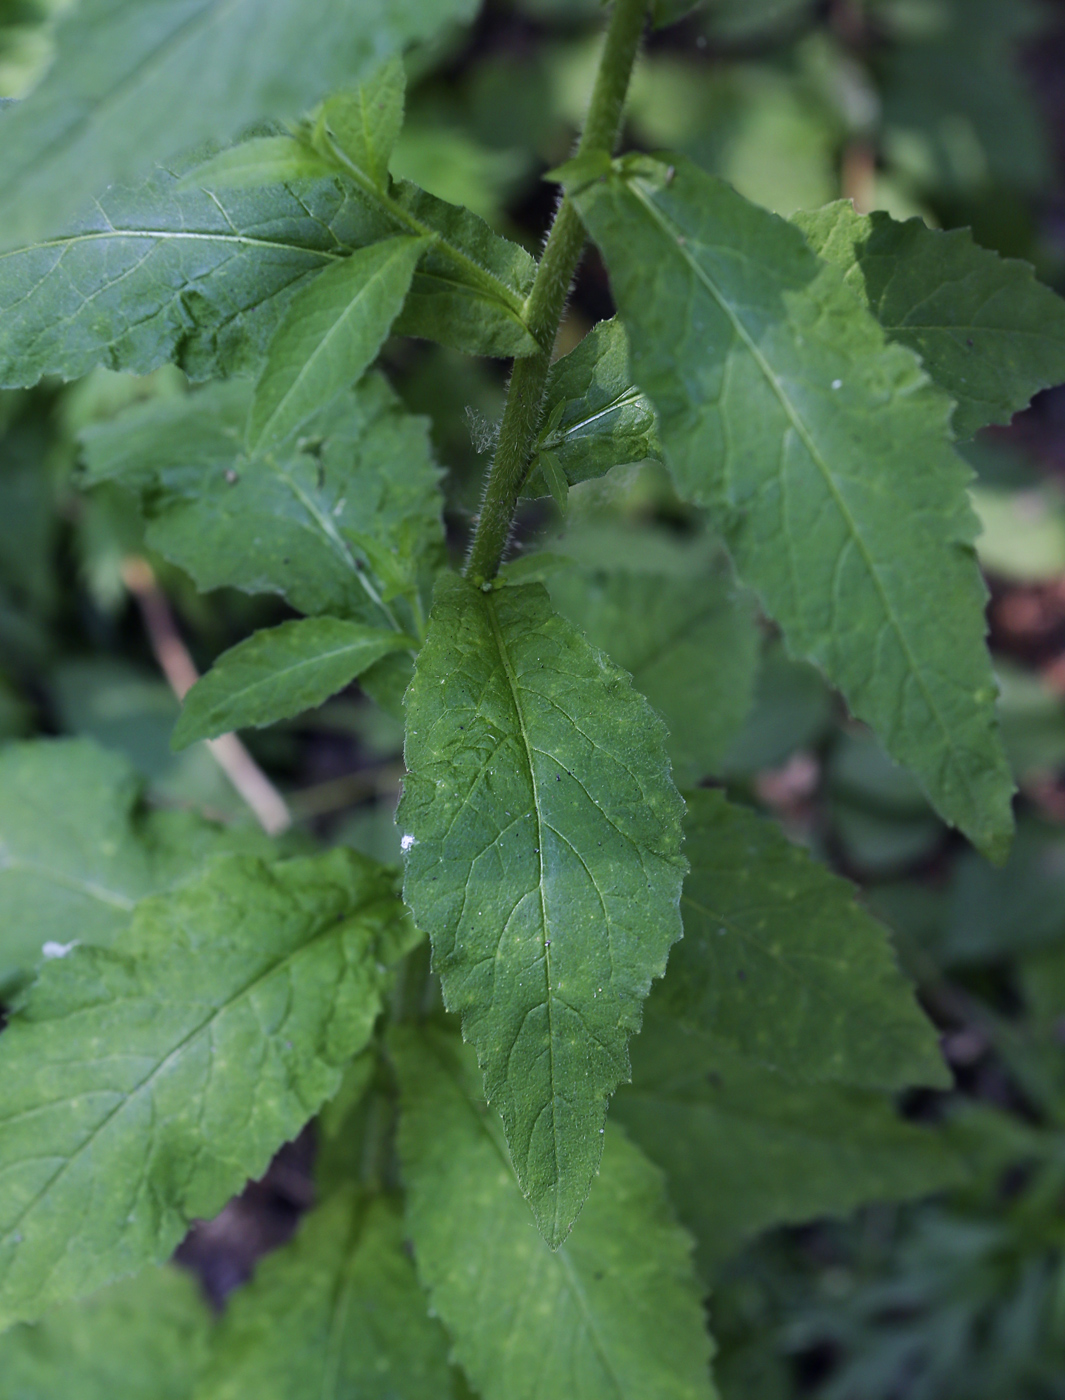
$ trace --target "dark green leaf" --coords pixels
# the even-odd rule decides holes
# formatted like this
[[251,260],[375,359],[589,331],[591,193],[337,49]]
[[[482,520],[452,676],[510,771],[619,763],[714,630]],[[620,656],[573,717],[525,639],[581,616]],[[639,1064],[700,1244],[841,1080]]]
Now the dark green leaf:
[[330,90],[359,79],[414,39],[427,37],[448,21],[472,17],[473,0],[418,0],[398,6],[385,0],[361,0],[356,8],[339,0],[82,0],[59,27],[55,65],[31,95],[0,118],[0,199],[8,211],[3,236],[8,247],[59,229],[71,213],[111,184],[129,178],[203,140],[233,137],[250,122],[267,117],[292,116]]
[[890,338],[918,352],[929,374],[956,402],[952,425],[959,438],[967,438],[989,424],[1004,424],[1040,390],[1065,382],[1065,301],[1035,280],[1032,266],[977,246],[968,230],[937,231],[915,218],[900,224],[882,211],[861,217],[847,200],[818,211],[793,216],[815,252],[840,268],[849,287],[867,304]]
[[662,725],[623,674],[552,611],[542,586],[507,587],[488,593],[453,575],[442,575],[426,639],[407,698],[406,784],[397,819],[408,848],[405,896],[420,927],[430,935],[448,1007],[462,1014],[464,1035],[476,1046],[489,1098],[500,1108],[519,1178],[546,1239],[556,1248],[570,1231],[598,1168],[607,1097],[628,1074],[627,1041],[640,1024],[641,1004],[681,929],[677,905],[685,866],[680,854],[682,804],[670,779]]
[[792,845],[772,823],[726,801],[720,792],[703,790],[688,795],[687,850],[692,865],[682,897],[685,937],[673,952],[658,1002],[694,1029],[706,1029],[729,1048],[798,1080],[835,1080],[863,1087],[899,1088],[914,1083],[950,1087],[933,1028],[918,1009],[912,990],[900,973],[885,931],[855,903],[853,889],[813,861],[803,849]]
[[87,740],[41,740],[8,746],[0,755],[0,990],[40,962],[43,950],[54,956],[76,943],[109,944],[127,927],[137,902],[191,874],[211,855],[235,849],[266,852],[269,843],[257,833],[225,830],[186,813],[140,811],[141,780],[127,761]]
[[348,258],[325,270],[295,296],[268,347],[266,361],[256,386],[249,412],[247,446],[252,453],[276,449],[342,390],[357,380],[374,360],[405,299],[418,258],[426,246],[424,240],[398,235],[354,252]]
[[202,738],[211,738],[236,728],[266,726],[320,705],[384,655],[414,644],[403,635],[329,617],[294,620],[257,633],[220,656],[210,671],[188,691],[172,741],[176,750]]
[[[250,592],[278,592],[303,614],[329,613],[395,630],[418,626],[417,585],[439,565],[443,542],[439,471],[431,459],[426,422],[406,414],[382,377],[372,374],[327,406],[307,426],[306,435],[276,454],[247,458],[241,451],[251,389],[242,381],[214,385],[180,400],[145,404],[84,435],[90,481],[116,480],[140,495],[149,544],[188,572],[202,590],[231,586]],[[412,598],[413,617],[401,618],[386,599],[396,584]],[[374,565],[389,569],[390,578],[381,578]]]
[[195,1400],[401,1400],[446,1400],[453,1394],[446,1333],[427,1313],[427,1304],[404,1246],[402,1219],[394,1203],[349,1189],[341,1190],[306,1217],[294,1241],[262,1262],[253,1281],[234,1296],[220,1325]]
[[[545,392],[543,425],[536,451],[555,455],[570,486],[602,475],[615,466],[662,456],[656,433],[654,409],[647,398],[633,385],[628,364],[628,342],[621,322],[615,319],[599,323],[577,347],[551,367]],[[535,464],[525,490],[528,495],[542,494],[545,483]]]
[[549,1249],[533,1228],[496,1121],[484,1105],[474,1060],[454,1036],[438,1031],[395,1033],[391,1043],[400,1070],[403,1108],[399,1144],[409,1203],[409,1221],[419,1273],[453,1338],[455,1353],[485,1400],[526,1400],[549,1394],[579,1400],[711,1400],[710,1343],[705,1328],[699,1287],[690,1267],[690,1243],[671,1217],[658,1172],[613,1127],[608,1130],[600,1175],[571,1237],[556,1252]]
[[198,881],[139,904],[129,928],[109,948],[77,947],[46,966],[0,1039],[0,1329],[168,1256],[194,1219],[212,1216],[337,1089],[346,1063],[368,1040],[379,1005],[383,965],[411,946],[411,927],[393,889],[393,872],[349,851],[269,866],[245,857],[220,857]]
[[737,597],[729,572],[720,566],[698,578],[670,578],[648,573],[557,573],[549,581],[551,596],[559,610],[585,632],[591,642],[632,674],[633,682],[664,718],[670,733],[668,750],[678,782],[695,782],[714,772],[751,705],[760,638],[749,600]]
[[825,1215],[844,1215],[866,1201],[904,1199],[927,1194],[965,1180],[962,1164],[933,1132],[901,1121],[887,1096],[836,1085],[796,1085],[782,1076],[728,1052],[711,1034],[688,1031],[649,1007],[643,1032],[633,1046],[633,1083],[618,1094],[612,1112],[666,1174],[671,1196],[681,1217],[698,1238],[701,1265],[710,1272],[750,1236],[772,1224],[797,1223]]
[[976,523],[965,493],[969,472],[948,444],[949,399],[926,381],[912,352],[891,343],[834,267],[816,259],[797,230],[679,158],[675,166],[632,156],[577,192],[578,207],[608,261],[614,293],[629,332],[635,378],[656,404],[662,437],[681,492],[713,512],[744,580],[756,588],[796,654],[814,660],[842,691],[853,713],[873,725],[894,758],[914,770],[940,813],[995,858],[1004,855],[1012,828],[1010,777],[994,715],[995,686],[984,641],[984,591],[972,549]]
[[55,1310],[39,1323],[15,1326],[0,1339],[0,1373],[5,1400],[136,1400],[190,1400],[198,1372],[206,1355],[211,1319],[195,1278],[175,1267],[147,1270],[90,1298]]

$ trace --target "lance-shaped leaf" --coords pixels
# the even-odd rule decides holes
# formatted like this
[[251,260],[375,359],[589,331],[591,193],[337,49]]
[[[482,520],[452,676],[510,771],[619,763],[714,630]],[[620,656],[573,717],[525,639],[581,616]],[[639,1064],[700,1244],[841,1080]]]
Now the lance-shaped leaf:
[[0,989],[37,965],[45,951],[55,956],[75,942],[108,945],[127,926],[137,902],[192,874],[210,856],[236,850],[266,854],[270,843],[258,831],[222,829],[189,813],[145,811],[140,808],[142,781],[125,759],[87,740],[35,740],[6,747],[0,755]]
[[[346,159],[359,169],[382,191],[387,193],[389,188],[388,168],[391,156],[403,124],[406,80],[404,65],[399,58],[392,58],[354,92],[332,95],[323,105],[320,121]],[[323,140],[321,144],[329,152],[332,146]]]
[[473,17],[473,0],[416,0],[399,6],[386,0],[361,0],[357,8],[337,0],[82,0],[58,27],[56,57],[50,72],[30,96],[0,117],[0,199],[8,212],[2,237],[8,246],[56,230],[71,213],[113,183],[139,175],[151,165],[207,139],[226,139],[259,118],[292,116],[330,90],[359,79],[412,40],[428,37],[447,22]]
[[266,726],[320,705],[387,654],[415,644],[400,634],[328,617],[290,621],[256,633],[220,656],[209,672],[188,691],[172,738],[175,750],[203,738],[211,738],[237,728]]
[[748,1237],[771,1225],[846,1214],[867,1201],[915,1198],[965,1181],[964,1164],[934,1132],[902,1121],[888,1096],[835,1084],[798,1084],[728,1050],[710,1033],[688,1030],[662,1014],[657,1003],[648,1007],[644,1030],[633,1046],[633,1082],[618,1094],[611,1112],[665,1174],[679,1216],[698,1238],[700,1265],[710,1273]]
[[[75,379],[97,365],[144,374],[172,359],[197,381],[259,368],[268,343],[296,292],[314,275],[343,261],[352,250],[400,234],[433,237],[433,250],[424,257],[395,329],[404,334],[436,338],[475,354],[528,354],[537,347],[521,319],[536,265],[524,249],[496,235],[480,219],[401,182],[386,205],[336,177],[296,180],[296,171],[321,158],[290,136],[250,140],[184,177],[159,169],[142,186],[106,190],[82,216],[65,221],[58,233],[0,253],[0,386],[31,386],[47,373]],[[196,178],[210,190],[186,186]]]
[[47,1400],[64,1395],[82,1400],[189,1400],[207,1351],[212,1319],[197,1282],[188,1272],[169,1266],[148,1269],[87,1299],[58,1308],[36,1323],[16,1326],[0,1337],[0,1373],[5,1395],[22,1400]]
[[374,360],[406,297],[418,258],[426,245],[423,240],[399,235],[361,249],[323,272],[295,296],[274,336],[250,406],[247,440],[251,452],[275,449],[342,390],[357,380]]
[[345,1063],[367,1042],[379,1005],[384,965],[411,944],[410,925],[393,890],[393,872],[347,850],[270,866],[248,857],[222,857],[192,884],[140,903],[129,928],[107,949],[80,946],[45,967],[0,1039],[0,1329],[168,1256],[195,1218],[211,1217],[338,1088]]
[[252,388],[241,381],[212,385],[185,398],[142,405],[84,434],[89,481],[114,480],[140,495],[149,544],[188,572],[203,591],[229,585],[251,593],[278,592],[303,614],[330,613],[396,631],[416,624],[384,595],[406,592],[413,597],[421,580],[439,565],[443,542],[439,472],[431,457],[426,421],[406,414],[383,378],[372,374],[334,400],[308,423],[305,435],[264,456],[247,456],[240,450]]
[[634,683],[666,721],[669,730],[668,751],[679,782],[696,782],[713,772],[743,722],[752,701],[761,641],[749,599],[737,597],[729,570],[719,566],[685,580],[648,573],[581,573],[574,570],[556,573],[549,580],[551,596],[560,611],[583,630],[589,639],[632,675]]
[[[661,457],[652,404],[633,383],[629,368],[628,343],[622,323],[615,318],[597,324],[572,352],[558,360],[551,368],[545,390],[542,428],[536,447],[537,453],[550,453],[557,460],[570,486],[602,475],[615,466]],[[524,492],[532,496],[548,493],[542,472],[535,462]]]
[[551,1393],[586,1400],[712,1400],[709,1366],[711,1347],[702,1313],[701,1292],[691,1267],[690,1242],[672,1219],[658,1171],[613,1127],[607,1129],[601,1172],[581,1217],[568,1240],[555,1252],[535,1233],[495,1117],[486,1110],[472,1057],[455,1036],[429,1029],[394,1033],[391,1043],[401,1078],[402,1107],[399,1146],[408,1199],[408,1217],[419,1273],[452,1336],[456,1356],[485,1400],[528,1400]]
[[607,1097],[628,1073],[627,1040],[639,1027],[642,1002],[680,931],[678,902],[685,865],[680,855],[682,803],[670,779],[662,725],[625,675],[552,610],[540,584],[486,592],[455,576],[443,574],[407,701],[405,793],[397,817],[407,851],[405,896],[421,929],[430,934],[447,1006],[461,1014],[464,1034],[476,1047],[489,1099],[500,1109],[518,1174],[545,1238],[556,1248],[569,1232],[598,1168]]
[[576,194],[579,210],[606,258],[616,299],[629,333],[634,376],[656,405],[663,442],[680,491],[712,511],[744,580],[756,589],[796,654],[815,661],[842,691],[853,713],[873,725],[894,758],[913,770],[940,813],[987,853],[1002,857],[1012,829],[1010,775],[993,713],[996,689],[984,640],[984,590],[971,546],[977,526],[965,492],[970,473],[948,444],[949,399],[926,380],[912,351],[892,344],[834,267],[816,258],[794,226],[749,203],[726,185],[679,159],[675,166],[635,156],[614,164]]
[[703,790],[688,795],[686,851],[692,864],[682,897],[685,937],[674,952],[658,1003],[695,1029],[709,1030],[723,1045],[798,1080],[836,1080],[864,1087],[900,1088],[913,1083],[950,1087],[932,1026],[919,1011],[911,988],[901,974],[884,929],[855,903],[853,888],[814,862],[805,850],[790,843],[773,823],[728,802],[720,792]]
[[933,231],[918,217],[901,224],[882,211],[860,216],[848,200],[793,217],[815,252],[841,269],[849,287],[867,304],[890,338],[919,352],[928,373],[956,402],[952,423],[958,438],[967,438],[988,424],[1005,424],[1040,391],[1065,381],[1065,300],[1035,280],[1034,269],[1027,263],[1005,258],[974,243],[970,230]]
[[428,1316],[426,1300],[405,1247],[400,1210],[390,1200],[369,1198],[351,1187],[338,1191],[306,1217],[294,1241],[262,1261],[252,1282],[235,1294],[213,1340],[210,1355],[195,1393],[197,1400],[346,1400],[357,1396],[361,1400],[445,1400],[453,1394],[448,1338],[440,1324]]

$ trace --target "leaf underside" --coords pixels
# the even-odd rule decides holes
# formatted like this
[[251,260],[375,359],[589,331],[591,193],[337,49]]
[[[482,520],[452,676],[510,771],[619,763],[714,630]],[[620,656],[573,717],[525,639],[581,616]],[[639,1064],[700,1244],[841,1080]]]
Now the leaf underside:
[[477,1048],[489,1099],[500,1108],[519,1178],[546,1239],[555,1247],[564,1239],[584,1201],[599,1163],[606,1097],[628,1073],[626,1041],[639,1027],[641,1003],[680,931],[677,905],[684,868],[680,853],[681,802],[670,778],[662,725],[620,671],[553,612],[539,584],[484,593],[467,581],[445,574],[438,584],[428,632],[407,698],[406,783],[397,821],[408,838],[405,896],[420,927],[430,934],[447,1006],[462,1015],[464,1036]]

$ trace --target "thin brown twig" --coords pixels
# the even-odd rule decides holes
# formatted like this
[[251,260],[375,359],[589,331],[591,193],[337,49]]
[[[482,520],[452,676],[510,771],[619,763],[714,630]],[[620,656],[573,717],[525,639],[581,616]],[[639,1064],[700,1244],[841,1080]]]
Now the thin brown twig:
[[[158,584],[151,566],[143,558],[132,556],[124,561],[122,568],[123,581],[138,605],[154,654],[175,695],[181,701],[200,675],[179,632],[168,600]],[[229,733],[205,742],[214,759],[267,833],[278,836],[292,825],[292,816],[284,799],[235,734]]]

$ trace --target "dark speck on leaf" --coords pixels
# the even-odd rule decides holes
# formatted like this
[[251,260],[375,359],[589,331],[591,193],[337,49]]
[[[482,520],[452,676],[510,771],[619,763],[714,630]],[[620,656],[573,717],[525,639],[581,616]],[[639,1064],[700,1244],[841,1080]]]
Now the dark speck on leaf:
[[974,345],[974,340],[968,337],[966,343],[968,347],[972,348]]
[[720,1075],[715,1071],[710,1071],[707,1075],[707,1079],[713,1088],[722,1088],[722,1080]]
[[742,969],[737,971],[737,976],[738,980],[742,981],[746,981],[747,977],[746,971]]

